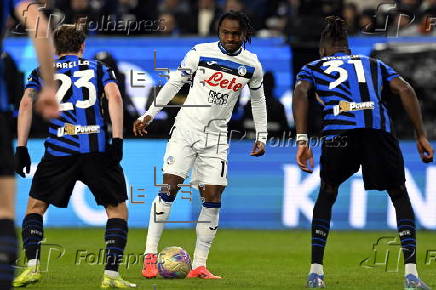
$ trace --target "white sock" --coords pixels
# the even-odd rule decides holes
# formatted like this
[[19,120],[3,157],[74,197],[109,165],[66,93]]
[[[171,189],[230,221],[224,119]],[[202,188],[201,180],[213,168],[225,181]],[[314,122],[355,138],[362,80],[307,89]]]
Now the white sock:
[[[153,201],[150,212],[149,223],[146,241],[146,245],[145,254],[150,253],[158,253],[158,244],[162,234],[165,224],[166,223],[162,223],[167,220],[171,210],[172,202],[166,202],[161,199],[158,194]],[[160,214],[154,214],[157,213],[162,213]],[[155,222],[155,218],[156,220],[158,223]]]
[[210,221],[210,223],[198,223],[196,227],[196,231],[197,237],[196,245],[194,253],[194,257],[192,265],[192,270],[200,266],[206,266],[206,263],[210,248],[215,237],[218,225],[220,208],[207,208],[203,206],[200,213],[198,221]]
[[324,275],[323,266],[322,264],[311,264],[309,275],[311,273],[315,273],[319,275]]
[[39,260],[37,259],[30,259],[29,261],[28,259],[27,266],[32,267],[38,265],[39,265]]
[[416,264],[408,263],[409,264],[405,264],[405,273],[404,275],[406,276],[410,274],[414,275],[414,276],[418,277],[417,268],[416,269]]
[[119,272],[110,270],[106,270],[105,269],[104,274],[113,278],[115,278],[119,276]]

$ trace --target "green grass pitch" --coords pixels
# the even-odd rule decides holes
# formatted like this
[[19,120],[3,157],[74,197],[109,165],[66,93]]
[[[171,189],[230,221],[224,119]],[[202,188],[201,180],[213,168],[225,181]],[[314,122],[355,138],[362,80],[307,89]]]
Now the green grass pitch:
[[[119,267],[123,277],[136,284],[141,289],[304,289],[310,261],[310,232],[297,230],[278,231],[236,230],[221,229],[218,232],[208,260],[208,267],[213,273],[223,276],[223,280],[202,280],[198,279],[170,280],[160,278],[148,280],[140,276],[142,261],[132,265],[123,264]],[[376,232],[342,231],[331,231],[325,259],[326,284],[329,289],[403,289],[402,285],[403,269],[401,256],[399,271],[395,272],[399,246],[382,246],[378,248],[377,261],[378,265],[374,265],[373,245],[382,236],[396,237],[395,231]],[[100,249],[104,247],[104,228],[82,229],[49,229],[45,230],[46,241],[43,247],[42,269],[47,268],[40,283],[27,287],[31,289],[99,289],[103,269],[103,265],[96,260]],[[421,276],[431,287],[436,288],[436,232],[420,231],[418,235],[418,268]],[[195,230],[165,230],[160,247],[181,246],[188,250],[192,257],[195,241]],[[130,229],[126,253],[139,255],[143,252],[146,230]],[[390,254],[386,267],[382,262],[388,250]],[[359,264],[367,257],[373,257],[364,267]],[[60,246],[65,249],[64,255],[58,258]],[[132,254],[130,261],[134,263],[135,258]]]

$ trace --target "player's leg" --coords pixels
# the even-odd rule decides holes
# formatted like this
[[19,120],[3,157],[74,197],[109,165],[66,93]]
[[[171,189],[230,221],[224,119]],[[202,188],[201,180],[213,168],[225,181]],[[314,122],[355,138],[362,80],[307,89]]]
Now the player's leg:
[[420,281],[416,266],[416,232],[415,217],[408,193],[405,185],[401,185],[387,190],[396,212],[397,225],[404,258],[405,270],[404,274],[405,278],[405,288],[431,289],[421,280]]
[[14,221],[15,213],[15,178],[12,176],[0,176],[0,254],[0,289],[9,289],[14,276],[14,265],[17,255],[17,239]]
[[345,136],[338,137],[335,141],[325,141],[322,146],[322,154],[320,160],[321,171],[320,169],[321,183],[320,190],[314,206],[311,231],[311,264],[307,281],[308,288],[325,288],[324,277],[324,251],[326,246],[330,228],[332,209],[337,197],[339,186],[359,169],[360,163],[357,152],[358,150],[358,141],[356,141],[356,135],[352,132]]
[[128,227],[128,212],[126,202],[128,198],[125,179],[123,170],[119,163],[115,161],[105,153],[94,153],[81,156],[79,162],[82,174],[81,181],[87,185],[94,196],[97,204],[105,207],[108,219],[106,225],[105,238],[105,243],[106,263],[101,288],[134,288],[136,285],[122,279],[118,271],[119,265],[123,257],[125,247],[127,243]]
[[424,282],[419,279],[416,269],[416,238],[415,217],[405,185],[404,160],[399,145],[399,141],[392,135],[384,131],[367,129],[363,132],[362,136],[368,141],[364,143],[362,154],[363,153],[362,173],[366,190],[387,190],[396,212],[397,224],[404,257],[405,269],[405,283],[408,288],[428,289]]
[[338,193],[338,185],[328,183],[328,181],[321,179],[321,184],[319,194],[314,206],[311,230],[311,264],[307,281],[307,286],[310,288],[325,288],[324,277],[324,251],[327,244],[327,239],[329,234],[332,209]]
[[48,208],[49,204],[43,201],[30,197],[29,198],[25,216],[22,225],[22,234],[23,246],[26,256],[27,264],[23,272],[14,280],[13,285],[15,287],[24,287],[30,284],[38,282],[42,276],[38,270],[41,251],[41,242],[44,238],[43,219],[44,214]]
[[26,256],[28,262],[28,266],[37,265],[39,261],[40,257],[40,243],[43,239],[44,235],[43,222],[43,216],[48,208],[49,204],[43,201],[41,201],[32,197],[29,197],[25,216],[23,221],[22,228],[22,232],[23,246],[25,250]]
[[43,216],[50,204],[62,208],[66,208],[77,180],[77,158],[73,156],[67,157],[56,157],[46,154],[39,163],[33,178],[25,217],[22,224],[22,231],[23,245],[27,260],[27,266],[21,274],[15,278],[13,283],[15,287],[22,287],[38,281],[41,276],[38,267],[41,248],[41,242],[44,236],[43,221]]
[[221,196],[225,188],[223,185],[205,185],[199,187],[203,202],[196,229],[197,238],[192,266],[192,271],[188,274],[188,278],[192,278],[196,277],[206,279],[220,279],[221,277],[214,275],[207,270],[206,264],[210,249],[216,234],[218,228],[221,205]]
[[150,208],[149,221],[146,240],[146,246],[144,254],[144,263],[142,271],[142,275],[147,278],[154,278],[158,275],[157,262],[158,245],[164,229],[166,221],[168,220],[172,205],[179,189],[179,184],[183,184],[184,178],[173,174],[165,173],[163,176],[163,186],[158,194],[154,199]]
[[150,211],[148,228],[146,242],[145,255],[150,254],[158,254],[158,244],[160,240],[166,222],[169,216],[172,205],[176,197],[179,187],[178,185],[183,183],[185,179],[183,177],[168,173],[164,173],[163,178],[163,184],[166,185],[161,188],[158,194],[154,199],[152,203]]
[[[417,276],[416,267],[416,236],[415,217],[413,209],[405,185],[401,185],[396,188],[387,190],[390,197],[396,213],[397,226],[400,237],[404,258],[404,262],[406,265],[406,274],[413,274]],[[408,269],[407,264],[411,264],[409,268],[414,268],[412,269]]]
[[323,276],[323,268],[324,250],[326,245],[330,227],[332,208],[336,200],[338,193],[338,185],[330,184],[322,179],[319,193],[313,209],[312,228],[312,245],[311,266],[310,273],[316,273]]
[[152,278],[156,277],[158,272],[157,267],[157,261],[158,245],[166,223],[168,219],[172,205],[179,189],[178,185],[183,183],[190,171],[196,155],[192,148],[192,135],[187,131],[175,127],[172,131],[171,137],[167,145],[165,154],[163,158],[163,185],[151,204],[146,241],[144,264],[142,275],[147,278]]
[[17,253],[17,240],[14,220],[15,218],[15,176],[13,160],[12,138],[9,124],[11,119],[8,114],[0,112],[0,122],[2,126],[0,129],[0,289],[9,289],[14,276],[14,270],[13,265],[16,259]]
[[106,247],[105,251],[106,255],[106,263],[104,273],[104,277],[101,286],[103,288],[133,288],[137,286],[123,279],[122,279],[118,271],[120,261],[122,261],[125,247],[127,243],[128,225],[127,221],[128,217],[128,212],[125,201],[114,205],[106,205],[106,211],[108,218],[106,225],[105,237]]
[[202,199],[202,205],[196,228],[197,237],[192,268],[194,269],[188,274],[188,278],[196,277],[206,279],[217,279],[221,278],[210,273],[206,267],[206,263],[210,249],[218,228],[221,205],[221,197],[224,190],[228,183],[227,178],[227,161],[228,147],[226,135],[222,136],[202,133],[197,137],[200,141],[195,144],[195,149],[198,155],[193,165],[192,179],[191,183],[199,189]]

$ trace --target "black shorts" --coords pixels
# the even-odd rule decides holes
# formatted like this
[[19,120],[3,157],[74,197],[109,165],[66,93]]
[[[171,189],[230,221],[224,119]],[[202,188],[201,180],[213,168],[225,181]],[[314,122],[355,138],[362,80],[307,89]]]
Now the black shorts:
[[37,170],[33,178],[31,189],[29,195],[34,198],[48,203],[61,208],[67,207],[71,195],[76,182],[81,181],[88,186],[95,198],[97,204],[105,206],[111,205],[115,206],[128,199],[127,195],[126,184],[122,167],[117,163],[106,153],[98,153],[80,154],[72,156],[62,157],[54,157],[46,153],[38,165]]
[[321,180],[328,184],[338,186],[358,171],[361,165],[365,190],[385,190],[395,188],[405,183],[404,160],[400,149],[398,140],[391,134],[382,130],[372,129],[353,129],[339,137],[333,142],[324,141],[320,161],[321,170],[320,172]]
[[10,113],[6,112],[0,112],[0,176],[14,176],[15,174],[13,152],[13,145],[12,126],[12,118]]

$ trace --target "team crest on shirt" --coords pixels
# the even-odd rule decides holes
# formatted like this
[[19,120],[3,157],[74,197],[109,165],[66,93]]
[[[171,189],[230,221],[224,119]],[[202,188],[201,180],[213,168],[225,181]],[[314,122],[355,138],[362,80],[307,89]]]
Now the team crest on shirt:
[[247,72],[247,70],[245,66],[242,65],[238,67],[238,74],[241,76],[245,76]]
[[333,108],[333,112],[335,116],[339,115],[342,112],[354,111],[367,110],[369,109],[372,110],[374,109],[374,102],[371,102],[373,101],[357,103],[353,102],[339,101],[339,104],[334,106]]
[[175,161],[175,157],[173,156],[168,156],[166,161],[168,165],[170,165],[174,163]]

